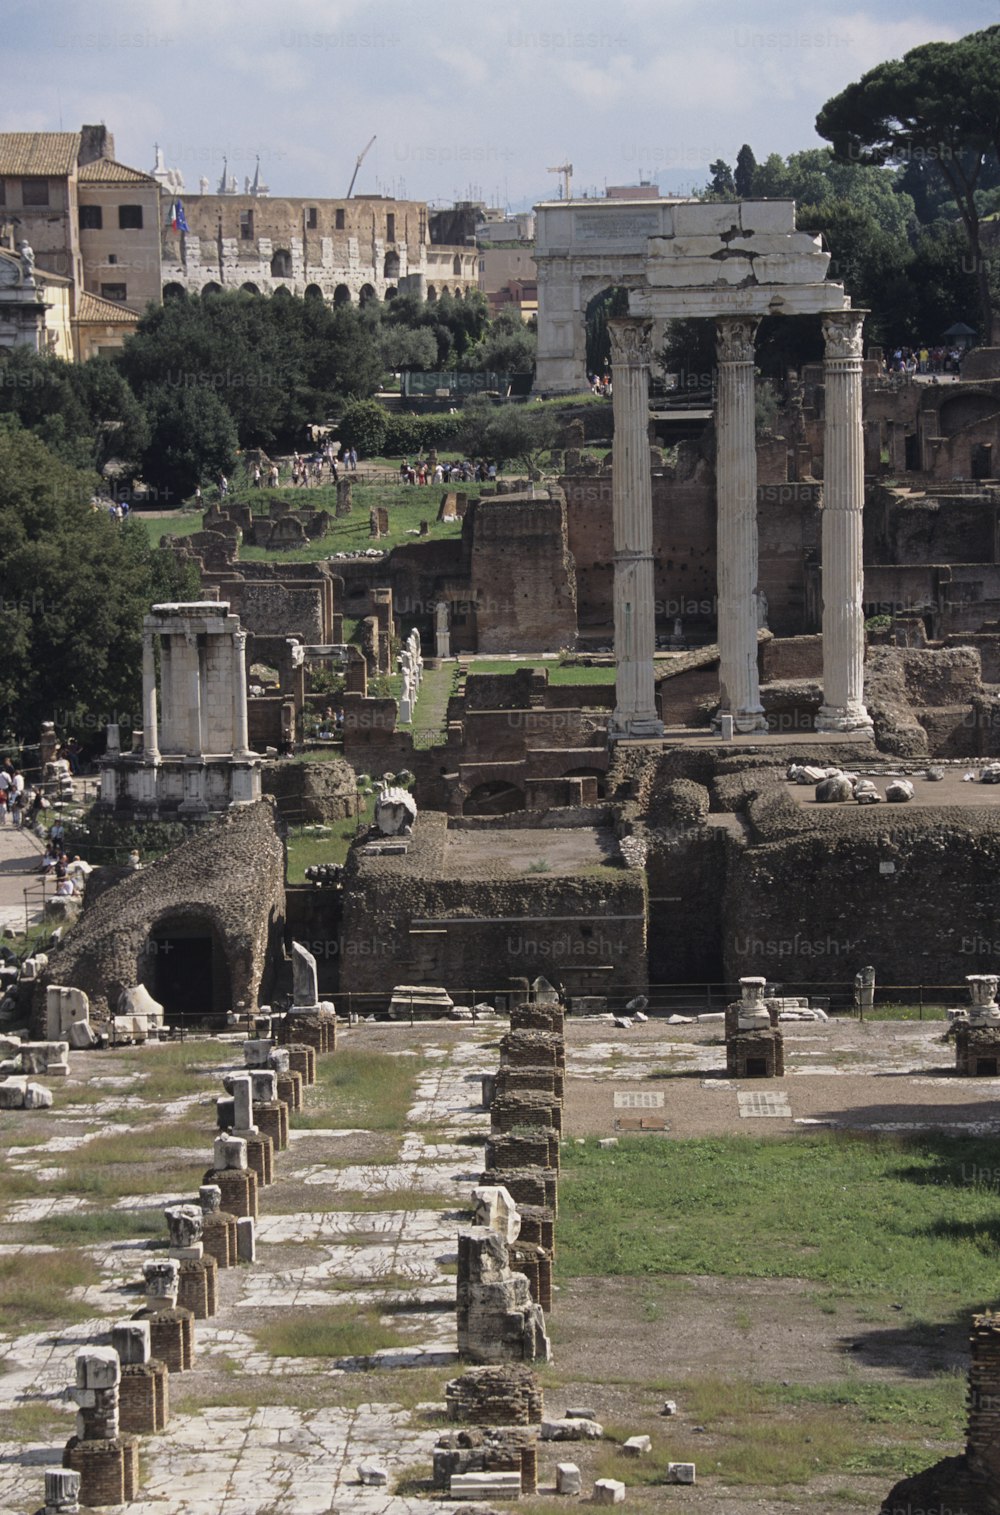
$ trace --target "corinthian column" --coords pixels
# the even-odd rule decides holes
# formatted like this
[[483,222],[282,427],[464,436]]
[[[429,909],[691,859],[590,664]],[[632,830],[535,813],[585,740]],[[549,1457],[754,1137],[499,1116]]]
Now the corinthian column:
[[865,312],[847,310],[828,314],[823,320],[825,403],[823,509],[822,515],[823,661],[824,701],[816,720],[817,731],[873,730],[873,723],[864,705],[863,530],[864,479],[862,411],[862,327]]
[[143,755],[145,763],[158,763],[160,756],[158,745],[158,729],[153,631],[144,629],[143,636],[142,660],[143,704]]
[[717,401],[717,557],[718,637],[720,649],[720,716],[730,714],[739,733],[768,729],[760,701],[757,665],[757,613],[755,597],[758,569],[756,453],[754,402],[754,339],[759,319],[728,315],[717,319],[718,396]]
[[658,737],[664,729],[656,713],[654,684],[655,618],[652,538],[652,498],[648,398],[651,321],[621,317],[607,322],[611,341],[614,427],[612,485],[614,545],[614,643],[616,662],[616,705],[609,733],[611,737]]

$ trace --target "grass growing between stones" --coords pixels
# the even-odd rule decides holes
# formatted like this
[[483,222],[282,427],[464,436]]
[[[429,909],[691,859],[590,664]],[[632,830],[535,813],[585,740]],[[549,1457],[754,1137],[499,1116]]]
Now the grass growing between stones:
[[319,1060],[316,1083],[306,1089],[305,1108],[294,1116],[295,1129],[354,1127],[370,1131],[402,1131],[407,1125],[407,1114],[414,1099],[418,1076],[425,1066],[425,1060],[417,1056],[405,1058],[347,1046],[331,1057]]
[[25,1242],[56,1245],[94,1245],[123,1240],[155,1239],[166,1244],[167,1235],[162,1213],[157,1210],[102,1210],[80,1211],[50,1216],[38,1221],[10,1227],[12,1231],[16,1230]]
[[10,1440],[22,1445],[36,1441],[53,1441],[66,1438],[73,1423],[72,1406],[59,1405],[55,1400],[38,1398],[26,1400],[18,1404],[4,1408],[0,1413],[0,1442]]
[[92,1308],[69,1297],[70,1290],[88,1287],[98,1283],[100,1276],[94,1260],[79,1248],[63,1247],[58,1250],[15,1254],[0,1257],[0,1333],[7,1335],[22,1334],[54,1321],[72,1323],[87,1318],[93,1313]]
[[275,1357],[322,1358],[368,1357],[381,1350],[404,1344],[407,1338],[393,1325],[381,1321],[379,1307],[331,1307],[324,1309],[290,1311],[280,1319],[257,1326],[254,1331],[262,1350]]
[[910,1316],[970,1312],[993,1304],[1000,1237],[995,1180],[1000,1149],[995,1142],[927,1133],[907,1139],[830,1133],[779,1141],[737,1137],[676,1141],[640,1139],[604,1152],[595,1143],[567,1147],[560,1193],[558,1273],[562,1276],[676,1274],[813,1280],[862,1299],[904,1299]]

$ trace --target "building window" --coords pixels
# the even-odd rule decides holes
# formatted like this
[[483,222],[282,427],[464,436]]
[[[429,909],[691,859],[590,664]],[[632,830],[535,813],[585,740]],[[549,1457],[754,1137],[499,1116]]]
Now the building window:
[[271,277],[292,278],[292,260],[290,252],[286,250],[280,249],[274,252],[271,261]]
[[103,224],[102,207],[98,205],[79,205],[79,226],[81,230],[101,230]]
[[424,211],[419,212],[418,231],[419,243],[422,245],[426,244],[427,238],[427,217]]
[[345,228],[345,211],[342,209],[337,209],[335,213],[335,229],[343,231]]
[[113,253],[109,253],[107,259],[108,264],[111,266],[116,266],[118,261],[117,254]]
[[307,229],[316,229],[318,225],[318,212],[316,207],[309,207],[307,215]]
[[387,213],[386,220],[386,239],[391,242],[395,241],[396,237],[395,228],[395,213]]
[[118,210],[119,229],[143,229],[143,209],[141,205],[119,205]]
[[21,193],[22,205],[26,207],[48,207],[50,202],[49,197],[49,181],[44,178],[23,178],[21,182]]
[[6,181],[0,178],[0,206],[6,206]]
[[102,283],[100,287],[100,291],[102,298],[117,302],[124,302],[127,298],[127,286],[123,283]]
[[240,211],[240,239],[246,241],[252,241],[254,236],[253,219],[253,209]]

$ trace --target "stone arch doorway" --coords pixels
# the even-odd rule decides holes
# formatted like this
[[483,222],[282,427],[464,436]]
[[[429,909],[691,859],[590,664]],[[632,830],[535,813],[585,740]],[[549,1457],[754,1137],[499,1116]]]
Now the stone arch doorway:
[[292,260],[291,253],[284,249],[278,249],[273,254],[270,265],[271,276],[277,278],[290,278],[292,274]]
[[162,917],[149,931],[139,977],[154,998],[162,1004],[167,1025],[182,1026],[225,1015],[232,1007],[231,973],[223,944],[211,920],[193,913]]
[[436,302],[438,295],[436,285],[430,284],[427,287],[426,299],[428,304]]
[[242,292],[256,295],[260,293],[258,286],[254,283],[248,281],[241,285]]
[[374,288],[371,284],[366,284],[362,286],[359,295],[359,301],[361,305],[365,305],[371,301],[376,300],[376,292]]
[[222,286],[216,282],[210,281],[203,286],[201,293],[205,296],[222,293]]
[[334,306],[339,306],[351,303],[351,295],[349,287],[344,284],[338,284],[335,289],[333,299]]
[[606,796],[606,774],[603,770],[593,767],[584,766],[569,769],[564,773],[563,778],[594,778],[596,785],[597,798],[602,801]]
[[186,295],[186,291],[183,285],[175,282],[170,282],[163,286],[163,300],[180,298]]
[[308,299],[323,300],[323,292],[320,286],[314,283],[307,285],[304,291],[304,298]]

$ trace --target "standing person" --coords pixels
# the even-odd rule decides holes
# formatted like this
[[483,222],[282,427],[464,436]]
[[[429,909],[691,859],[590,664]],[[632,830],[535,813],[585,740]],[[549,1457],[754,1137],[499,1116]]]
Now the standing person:
[[224,473],[220,473],[218,485],[220,500],[224,500],[227,496],[229,491],[229,482],[227,477]]
[[357,469],[358,458],[356,449],[352,446],[349,455],[349,462],[350,470],[356,473]]
[[13,815],[13,820],[15,827],[21,827],[23,815],[25,783],[23,775],[17,767],[13,771],[9,801]]

